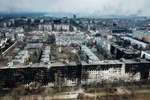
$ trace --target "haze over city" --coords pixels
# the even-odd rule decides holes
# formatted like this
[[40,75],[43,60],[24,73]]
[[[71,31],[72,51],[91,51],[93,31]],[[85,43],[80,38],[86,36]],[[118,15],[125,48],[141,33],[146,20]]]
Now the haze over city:
[[150,1],[148,0],[1,0],[0,3],[0,12],[3,13],[18,13],[23,12],[21,13],[28,12],[37,12],[56,13],[74,13],[83,16],[95,16],[112,15],[122,15],[129,16],[133,15],[140,16],[150,16],[150,11],[149,13],[150,7]]

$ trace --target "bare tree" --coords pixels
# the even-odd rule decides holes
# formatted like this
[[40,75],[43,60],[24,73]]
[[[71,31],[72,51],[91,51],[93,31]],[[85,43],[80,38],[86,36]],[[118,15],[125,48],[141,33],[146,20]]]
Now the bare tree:
[[59,71],[55,73],[55,85],[54,83],[55,88],[58,88],[58,91],[61,92],[63,87],[64,87],[64,77],[63,77],[61,72]]

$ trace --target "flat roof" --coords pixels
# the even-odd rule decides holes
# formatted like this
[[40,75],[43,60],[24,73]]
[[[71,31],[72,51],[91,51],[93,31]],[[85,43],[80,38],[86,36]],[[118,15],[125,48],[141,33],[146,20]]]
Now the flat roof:
[[117,43],[114,43],[111,45],[117,48],[121,51],[125,52],[127,54],[136,54],[141,52],[138,50],[134,50],[129,48],[125,48],[116,44]]
[[144,34],[146,36],[150,36],[150,31],[137,30],[132,33],[135,33]]
[[64,63],[60,62],[54,62],[53,64],[52,62],[50,66],[52,67],[56,67],[67,66],[77,66],[77,63],[75,62]]
[[147,51],[142,51],[147,53],[150,54],[150,50],[145,50]]
[[144,59],[137,59],[139,60],[133,59],[123,59],[125,60],[120,61],[122,60],[104,60],[99,62],[101,63],[97,64],[92,64],[84,63],[83,61],[82,65],[84,66],[85,65],[112,65],[119,64],[117,65],[122,64],[133,64],[146,63],[150,64],[150,61],[148,61]]
[[[130,64],[140,64],[141,62],[141,64],[145,63],[150,64],[150,61],[148,61],[144,59],[136,59],[138,60],[134,59],[125,59],[121,60],[104,60],[99,62],[101,63],[95,64],[90,64],[83,62],[82,61],[82,66],[92,66],[96,65],[94,66],[103,65],[114,65],[117,64],[115,65]],[[68,64],[67,64],[60,62],[55,62],[51,64],[47,64],[47,65],[42,63],[38,63],[29,65],[24,66],[26,65],[16,65],[11,67],[7,66],[1,67],[0,69],[5,69],[10,68],[14,69],[13,68],[15,69],[20,68],[42,68],[57,67],[62,67],[73,66],[77,66],[77,63],[75,62],[71,62]]]

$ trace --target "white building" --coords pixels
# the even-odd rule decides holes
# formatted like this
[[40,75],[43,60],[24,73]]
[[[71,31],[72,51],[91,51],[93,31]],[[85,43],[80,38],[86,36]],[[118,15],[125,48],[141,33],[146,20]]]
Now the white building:
[[57,31],[70,31],[70,25],[66,24],[54,24],[54,30]]
[[23,41],[25,37],[24,33],[18,33],[17,36],[18,40],[19,40]]
[[38,26],[40,31],[46,31],[51,32],[53,28],[51,24],[43,24],[45,25],[40,25]]
[[81,49],[83,52],[88,58],[88,63],[91,64],[99,64],[100,62],[99,58],[86,46],[84,45],[80,47],[82,48]]
[[149,60],[150,60],[150,50],[146,50],[148,51],[142,51],[141,54],[141,58],[143,58]]
[[111,42],[110,42],[104,38],[99,37],[97,38],[96,38],[98,49],[102,49],[103,50],[108,54],[110,54],[111,48]]
[[4,45],[5,47],[5,43],[6,44],[8,39],[6,37],[5,39],[1,39],[0,42],[0,47],[1,49]]

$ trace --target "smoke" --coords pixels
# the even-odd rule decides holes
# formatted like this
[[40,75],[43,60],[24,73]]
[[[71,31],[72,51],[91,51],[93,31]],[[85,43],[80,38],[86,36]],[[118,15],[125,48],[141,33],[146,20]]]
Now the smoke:
[[150,16],[150,0],[1,0],[0,3],[0,12],[5,12],[9,13],[18,12],[42,12],[59,13],[74,13],[78,14],[94,16],[107,15],[139,15]]

